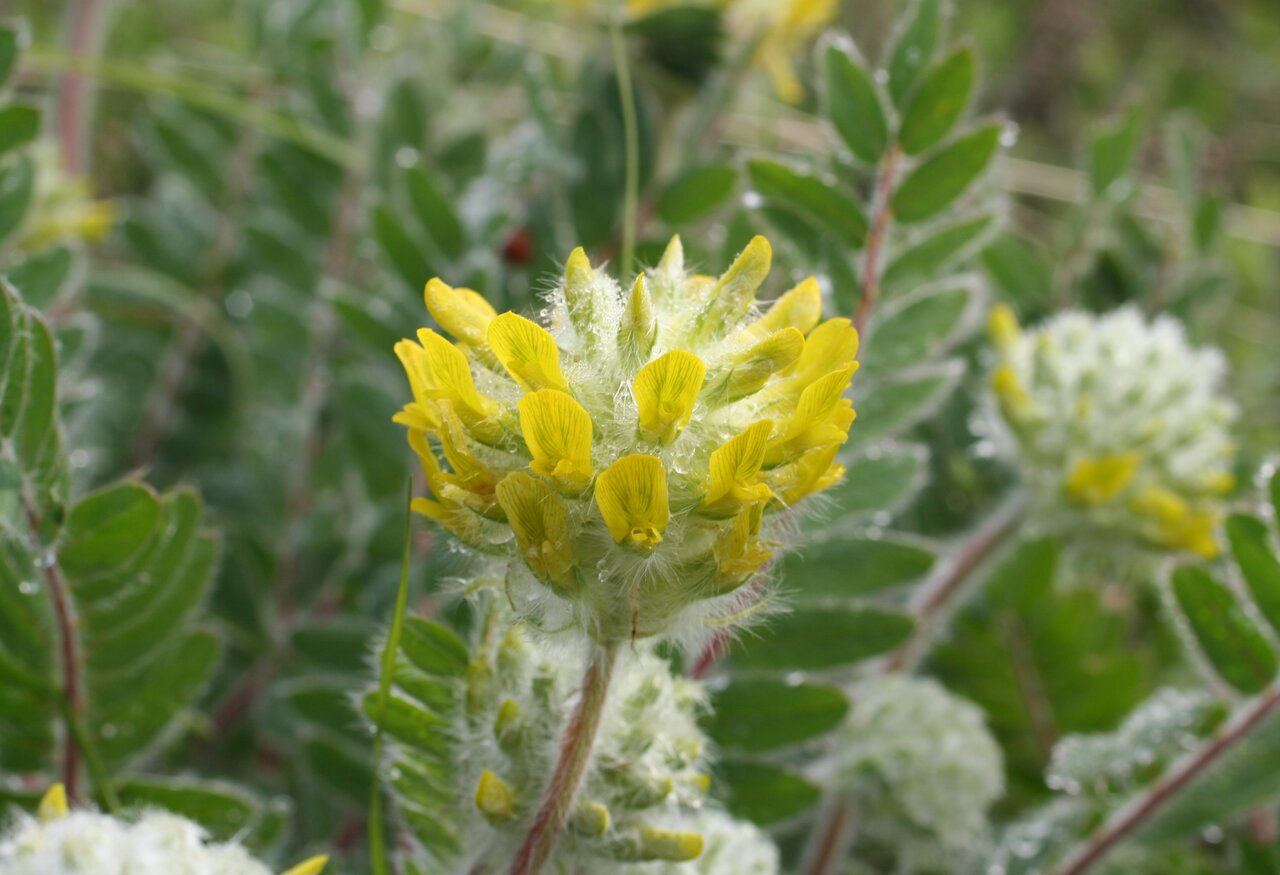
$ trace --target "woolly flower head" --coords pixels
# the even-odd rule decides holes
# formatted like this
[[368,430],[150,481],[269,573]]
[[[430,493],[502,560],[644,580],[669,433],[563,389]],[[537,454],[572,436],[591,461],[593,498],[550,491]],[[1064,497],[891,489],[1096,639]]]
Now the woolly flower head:
[[[706,700],[702,684],[672,673],[667,663],[641,644],[622,652],[592,756],[554,860],[548,871],[575,871],[594,864],[609,872],[621,862],[693,859],[704,849],[703,837],[688,822],[693,810],[702,804],[709,782],[701,761],[708,744],[696,720]],[[579,693],[580,679],[562,649],[524,633],[518,625],[480,645],[468,674],[465,707],[458,710],[451,734],[456,740],[456,787],[462,788],[463,798],[441,797],[430,810],[416,808],[416,801],[431,796],[428,779],[418,779],[410,761],[399,763],[395,784],[402,800],[410,800],[409,823],[428,823],[433,836],[446,829],[457,838],[442,845],[453,850],[454,859],[436,859],[437,866],[466,872],[491,860],[475,853],[502,854],[513,850],[527,830],[557,758],[561,722]]]
[[891,844],[899,850],[901,871],[927,870],[957,855],[974,854],[987,831],[986,810],[1003,793],[1001,753],[978,708],[952,694],[934,680],[895,676],[871,678],[854,689],[851,698],[854,704],[834,743],[830,762],[836,772],[836,781],[857,803],[866,838]]
[[845,470],[834,458],[855,416],[845,393],[856,369],[857,333],[846,318],[821,322],[821,292],[810,277],[761,312],[754,299],[770,268],[771,247],[757,236],[719,278],[687,273],[679,238],[673,238],[657,268],[638,275],[627,291],[591,265],[581,248],[570,254],[564,278],[537,322],[511,312],[498,315],[480,295],[433,280],[426,285],[426,308],[455,342],[428,328],[396,345],[415,399],[397,415],[422,462],[433,497],[417,499],[412,506],[478,550],[508,557],[507,593],[523,614],[546,628],[580,628],[601,643],[670,633],[679,621],[734,613],[745,608],[739,588],[761,570],[781,542],[786,512],[807,496],[837,483]]
[[1230,431],[1236,417],[1235,406],[1223,396],[1226,363],[1217,349],[1192,349],[1179,322],[1163,315],[1149,322],[1132,306],[1101,316],[1076,311],[1060,314],[1034,330],[1022,331],[1006,307],[992,312],[989,326],[1000,359],[991,381],[1001,414],[1018,447],[1024,469],[1046,512],[1103,532],[1119,532],[1151,544],[1213,557],[1219,549],[1213,533],[1222,512],[1220,496],[1234,488],[1231,466],[1235,450]]
[[[62,785],[55,785],[41,803],[38,818],[21,817],[9,835],[0,839],[0,870],[7,875],[271,875],[270,870],[237,845],[209,843],[203,828],[181,817],[159,811],[146,813],[133,822],[89,811],[68,812]],[[314,857],[289,870],[285,875],[319,875],[327,858]]]

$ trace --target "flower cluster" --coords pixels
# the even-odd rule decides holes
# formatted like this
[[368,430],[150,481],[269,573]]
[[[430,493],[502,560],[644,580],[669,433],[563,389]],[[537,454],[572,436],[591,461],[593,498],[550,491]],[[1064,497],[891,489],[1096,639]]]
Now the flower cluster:
[[33,252],[54,244],[71,240],[97,241],[104,238],[116,221],[117,207],[108,201],[94,200],[87,180],[68,176],[62,169],[58,157],[58,150],[49,144],[33,150],[35,169],[35,191],[16,244],[18,249]]
[[954,870],[956,858],[975,853],[987,830],[986,811],[1003,792],[1001,751],[978,708],[952,694],[934,680],[892,675],[872,678],[861,683],[850,695],[854,704],[846,721],[838,730],[830,763],[836,774],[835,783],[857,802],[862,835],[900,849],[899,871],[912,872],[941,866]]
[[740,587],[763,568],[782,541],[788,509],[843,477],[835,457],[855,416],[846,392],[857,366],[858,335],[846,318],[821,322],[821,295],[815,279],[803,280],[761,313],[754,299],[770,268],[771,246],[757,236],[719,278],[687,273],[679,237],[672,239],[657,267],[636,277],[628,292],[590,264],[581,248],[570,254],[563,283],[552,294],[538,322],[510,312],[498,315],[479,294],[432,279],[425,291],[427,309],[453,341],[428,328],[396,346],[415,398],[397,415],[422,463],[432,496],[412,505],[476,550],[508,556],[507,591],[523,615],[548,628],[580,628],[602,644],[668,633],[681,620],[742,610]]
[[[672,673],[668,664],[642,643],[621,655],[590,762],[555,854],[567,872],[590,866],[612,872],[620,863],[657,860],[679,862],[697,858],[704,850],[703,834],[689,825],[696,809],[702,805],[710,781],[702,761],[708,745],[696,719],[705,705],[705,693],[700,683]],[[456,785],[467,798],[446,801],[431,828],[455,832],[457,860],[437,860],[463,872],[510,851],[524,834],[557,758],[561,725],[579,690],[576,661],[567,658],[563,648],[528,634],[517,624],[481,643],[473,656],[463,707],[457,711],[451,733],[456,741]]]
[[[238,845],[209,843],[202,828],[183,817],[157,811],[146,813],[133,822],[89,811],[68,812],[63,786],[55,785],[41,802],[37,818],[22,817],[8,836],[0,839],[0,870],[7,875],[190,875],[271,875],[270,871]],[[319,875],[327,859],[318,855],[290,869],[284,875]]]
[[622,867],[611,863],[598,868],[588,867],[584,875],[694,875],[777,875],[780,869],[778,848],[766,834],[749,822],[736,819],[719,809],[707,805],[685,819],[685,826],[703,837],[703,851],[696,859],[681,863],[659,862]]
[[1035,330],[1023,332],[1008,309],[1000,306],[991,315],[990,328],[1000,361],[991,379],[1001,415],[1015,439],[1027,475],[1046,510],[1099,531],[1125,533],[1145,542],[1211,557],[1219,551],[1214,533],[1222,512],[1221,496],[1234,488],[1231,468],[1235,447],[1229,433],[1237,411],[1223,393],[1226,364],[1217,349],[1192,349],[1178,321],[1162,316],[1149,322],[1134,308],[1125,308],[1102,317],[1082,312],[1062,313]]

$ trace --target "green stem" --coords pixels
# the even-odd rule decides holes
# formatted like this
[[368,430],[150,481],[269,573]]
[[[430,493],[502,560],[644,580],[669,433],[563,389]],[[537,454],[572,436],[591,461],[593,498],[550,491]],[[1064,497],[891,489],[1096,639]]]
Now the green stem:
[[580,699],[564,731],[562,738],[559,759],[538,811],[510,870],[510,875],[537,875],[545,864],[569,816],[572,803],[589,763],[595,739],[604,711],[608,690],[618,656],[618,644],[612,643],[604,645],[592,645],[593,651],[588,660],[581,687]]
[[382,820],[382,788],[378,773],[384,744],[384,723],[396,658],[399,648],[406,609],[411,551],[411,517],[409,505],[412,499],[412,477],[406,483],[406,499],[401,572],[391,623],[382,655],[372,754],[375,771],[369,806],[368,829],[372,872],[376,875],[388,875],[389,871]]
[[622,115],[625,144],[625,181],[622,226],[622,242],[620,274],[624,282],[630,277],[635,252],[639,190],[639,143],[635,95],[622,28],[623,10],[619,7],[614,10],[610,23],[610,37]]

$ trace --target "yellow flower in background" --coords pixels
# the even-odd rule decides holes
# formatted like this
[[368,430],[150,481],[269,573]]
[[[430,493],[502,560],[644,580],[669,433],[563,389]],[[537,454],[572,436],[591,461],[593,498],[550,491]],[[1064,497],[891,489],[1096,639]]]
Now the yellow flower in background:
[[582,249],[574,250],[539,322],[513,313],[496,314],[476,293],[431,280],[424,291],[427,309],[453,340],[427,328],[396,345],[413,397],[394,419],[407,427],[431,492],[412,506],[476,549],[507,558],[507,595],[549,629],[575,625],[601,640],[663,634],[681,619],[704,620],[739,612],[758,594],[740,588],[762,570],[782,541],[783,519],[807,496],[837,483],[844,471],[835,458],[855,416],[846,392],[856,370],[857,334],[844,318],[821,323],[821,299],[815,280],[805,280],[766,308],[755,302],[771,266],[771,247],[757,236],[718,279],[686,272],[680,238],[673,238],[659,264],[623,286],[593,267]]
[[117,219],[117,207],[109,201],[94,199],[88,180],[68,177],[61,168],[55,147],[40,147],[33,150],[35,165],[35,188],[31,204],[15,244],[19,250],[33,252],[55,244],[76,240],[92,243],[105,237]]
[[1102,316],[1081,312],[1065,312],[1036,329],[1024,331],[1008,308],[997,307],[987,323],[999,359],[990,381],[998,408],[1016,444],[1024,473],[1035,489],[1044,511],[1076,518],[1105,534],[1126,533],[1151,544],[1212,558],[1220,551],[1215,534],[1224,512],[1222,495],[1234,487],[1231,470],[1236,448],[1229,434],[1237,409],[1223,396],[1226,362],[1217,350],[1191,348],[1179,323],[1163,315],[1149,322],[1135,309],[1127,308]]

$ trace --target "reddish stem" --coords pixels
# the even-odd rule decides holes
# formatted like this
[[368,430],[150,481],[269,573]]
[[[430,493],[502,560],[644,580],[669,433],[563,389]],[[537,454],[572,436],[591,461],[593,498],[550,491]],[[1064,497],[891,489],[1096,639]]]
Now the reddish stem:
[[1131,803],[1115,813],[1082,845],[1077,848],[1053,871],[1054,875],[1081,875],[1103,859],[1114,848],[1129,837],[1170,799],[1264,721],[1280,703],[1280,686],[1272,686],[1257,697],[1225,724],[1198,750],[1174,764],[1157,782]]
[[[89,137],[88,132],[88,110],[90,98],[90,79],[83,73],[72,70],[63,75],[58,92],[56,126],[63,168],[71,176],[83,176],[87,170]],[[73,60],[83,59],[92,55],[97,29],[98,0],[74,0],[69,7],[66,36],[68,53]]]
[[618,652],[617,645],[605,645],[597,648],[590,658],[583,679],[579,701],[564,731],[558,761],[538,811],[510,869],[510,875],[537,875],[545,864],[568,818],[574,798],[586,770],[602,716]]
[[816,840],[802,869],[806,875],[830,875],[838,870],[839,865],[847,856],[851,847],[855,831],[855,811],[848,802],[836,798],[826,810],[823,826],[816,835]]
[[871,224],[867,239],[863,264],[861,297],[853,322],[855,329],[862,334],[879,294],[880,266],[885,238],[892,214],[892,196],[896,178],[896,171],[901,152],[899,145],[895,144],[888,149],[881,162],[878,172]]

